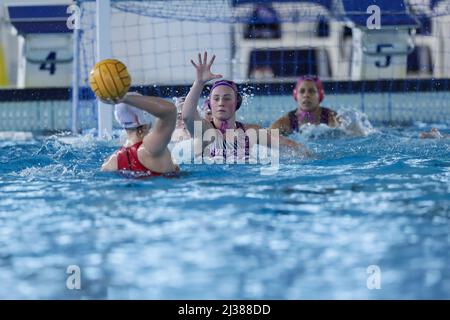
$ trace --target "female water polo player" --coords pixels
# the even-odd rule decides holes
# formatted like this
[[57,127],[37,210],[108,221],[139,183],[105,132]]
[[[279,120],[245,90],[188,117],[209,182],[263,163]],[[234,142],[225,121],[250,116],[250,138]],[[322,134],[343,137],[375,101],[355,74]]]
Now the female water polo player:
[[[176,124],[177,110],[174,104],[158,97],[144,96],[134,93],[127,93],[124,98],[115,105],[115,118],[126,131],[127,135],[127,141],[119,150],[109,157],[107,161],[102,165],[101,171],[115,171],[119,170],[132,171],[136,171],[148,175],[159,175],[171,173],[179,171],[178,166],[173,161],[170,153],[167,147],[169,143]],[[152,127],[152,115],[157,119]],[[112,102],[105,101],[107,104]]]
[[182,119],[182,109],[184,104],[185,98],[183,95],[182,97],[178,97],[174,98],[176,109],[177,107],[177,119],[175,129],[172,135],[171,142],[177,143],[178,142],[189,139],[191,138],[189,133],[186,129],[184,122]]
[[301,125],[306,124],[325,124],[331,127],[336,127],[339,123],[336,117],[336,112],[320,106],[320,104],[324,97],[324,91],[322,83],[318,77],[314,76],[303,76],[299,78],[293,91],[293,96],[298,105],[296,109],[284,115],[273,123],[271,126],[272,129],[279,129],[282,135],[288,135],[294,132],[298,132]]
[[[242,97],[238,91],[237,85],[233,81],[225,80],[219,80],[214,83],[206,102],[207,106],[212,110],[212,120],[208,121],[200,117],[196,107],[204,86],[210,80],[222,78],[222,75],[211,73],[211,67],[215,59],[215,55],[208,63],[207,53],[205,52],[202,60],[201,54],[198,55],[198,63],[191,61],[196,70],[196,78],[186,98],[183,109],[183,119],[192,137],[201,139],[202,143],[201,155],[207,156],[223,156],[224,158],[231,153],[235,155],[239,154],[248,156],[253,143],[259,143],[259,134],[255,134],[252,142],[249,136],[249,129],[260,130],[260,126],[246,124],[236,121],[236,111],[241,107],[242,101]],[[280,137],[280,144],[293,148],[306,154],[307,150],[302,146],[290,140]],[[214,143],[203,140],[204,133],[210,129],[214,130],[211,130]],[[229,128],[235,134],[232,142],[228,141],[225,133]],[[195,137],[195,122],[201,124],[201,132],[197,132],[202,136]],[[269,148],[272,142],[272,137],[267,133],[267,142]],[[237,142],[234,138],[237,137]]]

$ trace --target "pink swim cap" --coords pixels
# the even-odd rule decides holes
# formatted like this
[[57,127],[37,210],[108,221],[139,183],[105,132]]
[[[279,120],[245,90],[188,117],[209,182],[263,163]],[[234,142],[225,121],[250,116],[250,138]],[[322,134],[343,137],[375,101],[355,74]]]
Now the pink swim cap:
[[324,98],[324,92],[323,85],[319,77],[310,75],[304,75],[306,76],[302,76],[298,79],[294,89],[293,90],[293,96],[295,101],[297,101],[297,98],[298,88],[304,80],[305,81],[311,81],[315,84],[319,94],[319,102],[322,102]]

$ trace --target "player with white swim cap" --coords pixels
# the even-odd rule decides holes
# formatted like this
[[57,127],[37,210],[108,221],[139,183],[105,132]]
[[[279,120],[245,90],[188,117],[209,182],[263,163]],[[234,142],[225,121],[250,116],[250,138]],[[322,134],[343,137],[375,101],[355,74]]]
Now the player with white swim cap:
[[179,171],[179,167],[173,162],[170,152],[167,147],[169,143],[176,124],[177,109],[174,104],[159,97],[143,96],[137,93],[127,93],[124,98],[116,102],[114,115],[117,121],[127,133],[127,140],[121,148],[108,158],[102,166],[101,171],[136,171],[148,175],[160,175]]

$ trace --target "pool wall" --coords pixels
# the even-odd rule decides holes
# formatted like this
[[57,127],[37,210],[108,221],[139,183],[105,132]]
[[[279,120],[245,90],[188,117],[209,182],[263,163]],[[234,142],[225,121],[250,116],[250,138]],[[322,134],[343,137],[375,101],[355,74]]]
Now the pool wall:
[[[326,95],[322,105],[337,110],[344,108],[353,109],[364,112],[372,123],[380,122],[396,124],[416,122],[435,123],[450,123],[450,91],[411,91],[407,93],[401,92],[369,92],[359,91],[355,93],[335,93]],[[40,89],[10,90],[0,90],[0,131],[32,131],[33,132],[71,130],[72,104],[70,100],[70,89],[46,89],[45,94]],[[251,93],[244,95],[243,107],[238,111],[238,119],[267,126],[278,117],[296,107],[294,100],[286,91],[282,94],[275,93],[268,95],[266,91],[260,94],[257,86]],[[80,99],[80,106],[78,110],[79,128],[83,130],[97,127],[97,110],[94,102],[91,98]],[[186,88],[177,92],[181,95],[186,93]],[[161,92],[160,96],[170,97],[170,94]],[[144,94],[158,94],[153,92],[146,93],[144,89]]]

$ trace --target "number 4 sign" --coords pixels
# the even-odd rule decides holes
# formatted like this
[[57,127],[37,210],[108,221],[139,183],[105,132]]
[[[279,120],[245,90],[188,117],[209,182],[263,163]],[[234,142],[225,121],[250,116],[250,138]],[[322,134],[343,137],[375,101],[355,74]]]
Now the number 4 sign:
[[56,69],[56,53],[55,51],[51,51],[47,56],[45,60],[45,62],[41,63],[39,70],[48,70],[51,76],[52,75],[55,73]]

